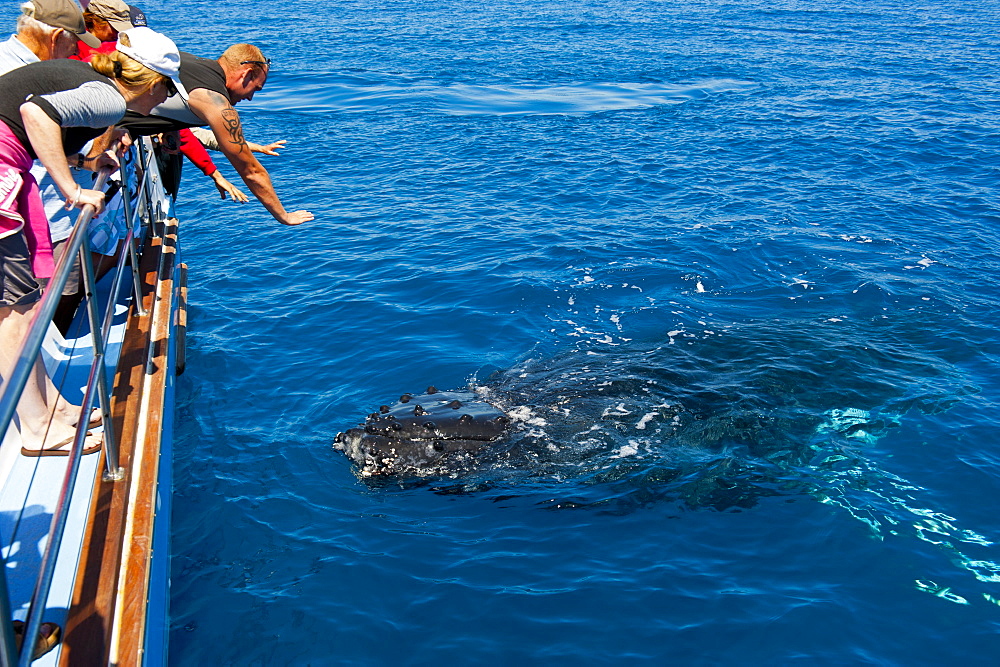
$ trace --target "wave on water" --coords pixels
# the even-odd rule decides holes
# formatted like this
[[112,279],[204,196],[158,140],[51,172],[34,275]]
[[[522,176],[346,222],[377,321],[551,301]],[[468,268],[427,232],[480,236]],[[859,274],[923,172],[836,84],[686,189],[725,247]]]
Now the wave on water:
[[645,108],[682,103],[723,93],[747,90],[758,86],[752,82],[727,79],[712,79],[686,84],[609,82],[574,83],[558,85],[512,84],[477,85],[458,83],[444,85],[401,81],[376,81],[359,77],[337,77],[316,87],[314,77],[288,76],[282,82],[282,96],[271,101],[263,93],[260,98],[262,105],[275,111],[308,114],[339,112],[365,112],[415,105],[423,107],[431,106],[448,115],[537,115],[582,114]]
[[671,104],[678,104],[725,92],[735,91],[753,87],[753,83],[727,80],[716,80],[687,85],[636,83],[602,83],[554,86],[488,86],[454,85],[438,90],[435,97],[445,111],[457,115],[485,114],[490,115],[525,114],[574,114],[645,108]]

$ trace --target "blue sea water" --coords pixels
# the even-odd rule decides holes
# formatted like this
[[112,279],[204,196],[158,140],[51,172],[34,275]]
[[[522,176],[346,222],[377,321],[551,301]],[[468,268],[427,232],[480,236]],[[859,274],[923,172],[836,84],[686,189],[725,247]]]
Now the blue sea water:
[[[154,0],[143,6],[152,23],[189,51],[210,56],[236,40],[257,43],[276,63],[265,91],[239,108],[252,141],[289,140],[282,156],[264,159],[286,206],[314,211],[316,220],[295,229],[279,225],[257,204],[220,203],[210,183],[189,166],[178,211],[191,284],[188,361],[178,388],[170,648],[172,664],[293,665],[358,664],[987,664],[1000,656],[1000,447],[996,433],[1000,384],[998,182],[1000,174],[1000,7],[996,2],[525,0],[215,2]],[[523,452],[456,477],[372,483],[330,444],[379,405],[430,386],[475,387],[515,412]]]

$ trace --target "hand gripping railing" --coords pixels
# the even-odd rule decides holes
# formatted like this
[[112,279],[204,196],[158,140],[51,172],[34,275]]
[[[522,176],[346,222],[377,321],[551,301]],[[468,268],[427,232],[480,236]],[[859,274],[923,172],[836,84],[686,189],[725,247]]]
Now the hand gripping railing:
[[[96,391],[103,416],[104,434],[103,439],[106,461],[105,480],[118,481],[124,476],[119,464],[118,442],[114,432],[110,409],[110,388],[105,365],[105,342],[110,329],[126,260],[132,261],[136,309],[142,309],[134,233],[136,212],[131,205],[127,174],[122,168],[122,198],[128,231],[125,241],[128,253],[121,253],[103,325],[98,314],[95,279],[87,235],[90,221],[94,215],[94,206],[83,207],[66,244],[66,248],[45,291],[28,333],[20,349],[15,367],[0,390],[0,438],[7,431],[15,413],[18,402],[31,373],[66,283],[75,257],[80,258],[93,345],[94,359],[84,394],[81,412],[57,503],[28,612],[19,664],[25,667],[31,663],[35,640],[38,636],[68,515],[69,503],[78,473],[88,426],[88,416]],[[17,659],[9,595],[6,583],[6,563],[0,553],[0,666],[14,665]],[[92,189],[102,190],[110,174],[110,169],[101,169]],[[144,176],[149,173],[147,155],[140,143],[138,150]],[[140,182],[140,192],[147,189],[145,176]]]

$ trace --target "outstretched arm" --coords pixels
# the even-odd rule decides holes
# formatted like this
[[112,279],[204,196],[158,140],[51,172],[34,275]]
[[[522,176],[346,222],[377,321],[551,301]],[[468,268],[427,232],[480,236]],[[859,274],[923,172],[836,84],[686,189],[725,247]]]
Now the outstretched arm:
[[279,156],[278,150],[283,149],[285,144],[287,143],[286,140],[279,140],[267,145],[263,145],[247,141],[248,145],[253,152],[260,153],[271,156]]
[[217,169],[209,175],[220,193],[221,199],[226,199],[227,194],[231,197],[234,202],[245,203],[249,201],[248,197],[223,176],[220,171]]
[[[251,141],[247,141],[247,145],[252,152],[265,154],[271,156],[277,156],[281,154],[277,151],[284,148],[287,140],[278,140],[266,145],[257,144]],[[205,147],[211,150],[221,150],[218,142],[213,132],[204,128],[195,127],[197,128],[191,128],[191,132],[203,143]]]
[[196,114],[208,123],[218,141],[220,150],[224,153],[252,192],[277,221],[287,225],[296,225],[314,219],[313,213],[303,210],[290,212],[286,211],[275,191],[268,172],[253,155],[244,137],[239,115],[227,98],[218,93],[202,88],[191,91],[189,98],[189,105]]

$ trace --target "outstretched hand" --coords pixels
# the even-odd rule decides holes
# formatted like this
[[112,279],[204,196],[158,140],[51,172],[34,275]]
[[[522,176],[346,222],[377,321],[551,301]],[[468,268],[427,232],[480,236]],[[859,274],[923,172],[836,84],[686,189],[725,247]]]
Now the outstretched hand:
[[227,179],[217,170],[210,175],[219,191],[221,199],[225,200],[228,193],[234,202],[245,203],[250,199]]
[[298,225],[313,220],[314,216],[311,212],[302,210],[287,213],[284,219],[279,220],[282,224],[289,225]]
[[161,150],[165,153],[175,155],[180,154],[180,139],[179,132],[175,131],[155,135],[159,142]]
[[283,149],[286,143],[286,140],[279,140],[267,145],[262,145],[251,142],[248,142],[248,145],[252,151],[272,156],[279,156],[278,150]]
[[117,141],[117,156],[122,158],[134,142],[128,131],[121,128],[113,128],[111,136],[112,141],[111,143],[112,147]]

